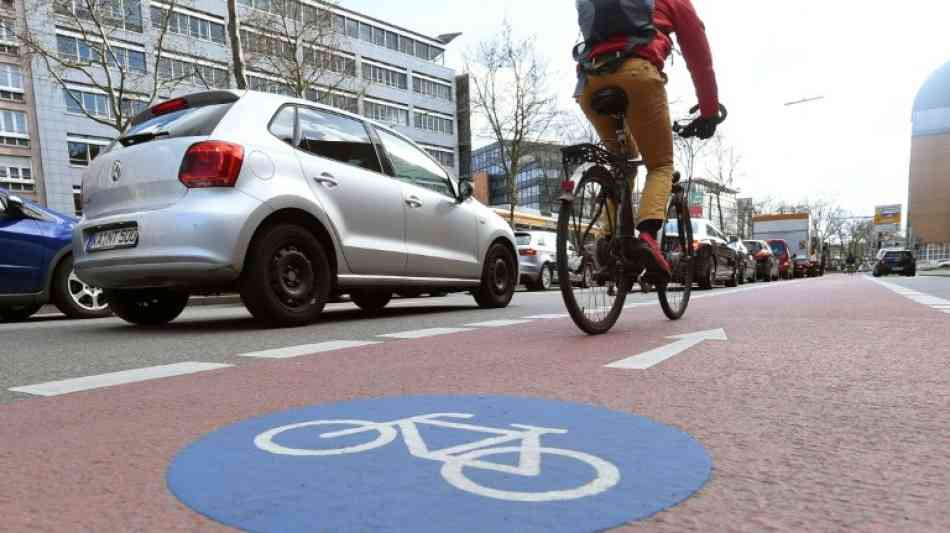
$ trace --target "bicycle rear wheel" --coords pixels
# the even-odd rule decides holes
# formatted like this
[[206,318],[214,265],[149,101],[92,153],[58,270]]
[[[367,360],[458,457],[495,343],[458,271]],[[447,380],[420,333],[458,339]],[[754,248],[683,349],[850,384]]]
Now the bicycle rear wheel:
[[668,208],[666,221],[664,225],[662,241],[662,250],[672,269],[671,282],[657,286],[658,298],[664,313],[670,320],[678,320],[683,316],[689,304],[695,268],[695,255],[693,243],[693,235],[689,212],[683,193],[678,191],[673,194]]
[[[608,235],[616,236],[619,232],[619,213],[613,213],[608,217],[607,200],[619,198],[611,173],[603,166],[595,166],[585,172],[576,187],[573,201],[562,201],[558,218],[557,245],[557,263],[561,292],[568,311],[577,326],[586,333],[596,335],[606,333],[618,320],[632,281],[626,274],[619,250],[614,240],[606,239]],[[594,272],[593,276],[587,275],[588,269]]]

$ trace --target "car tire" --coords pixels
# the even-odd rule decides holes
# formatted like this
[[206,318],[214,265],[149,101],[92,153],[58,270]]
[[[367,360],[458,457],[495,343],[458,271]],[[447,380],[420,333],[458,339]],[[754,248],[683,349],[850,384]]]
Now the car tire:
[[20,305],[4,308],[0,308],[0,322],[19,322],[27,319],[41,309],[42,305],[29,304],[31,305]]
[[542,291],[549,291],[553,285],[554,273],[553,266],[549,264],[546,264],[542,266],[537,287],[537,290]]
[[186,307],[189,297],[189,293],[168,289],[144,289],[140,290],[107,290],[105,294],[109,307],[117,316],[130,323],[143,326],[155,326],[167,324],[179,316]]
[[480,287],[473,292],[473,296],[480,307],[485,308],[502,308],[507,307],[513,297],[515,289],[516,263],[511,251],[504,244],[497,243],[492,246],[486,255]]
[[716,271],[715,270],[715,261],[711,255],[707,260],[707,264],[702,278],[699,282],[700,288],[704,290],[711,290],[715,282]]
[[418,298],[422,295],[422,291],[418,289],[402,289],[398,291],[397,290],[396,294],[403,298],[411,299]]
[[111,315],[109,307],[102,290],[97,288],[91,287],[77,277],[73,270],[73,261],[72,256],[67,256],[56,268],[51,289],[53,303],[63,314],[72,319],[85,319],[102,318]]
[[240,283],[240,294],[243,303],[256,319],[268,325],[286,327],[295,327],[310,324],[319,317],[329,297],[331,284],[331,273],[328,259],[321,243],[308,229],[292,224],[278,224],[263,229],[254,239],[248,251],[246,263]]
[[739,286],[739,271],[735,266],[730,277],[726,282],[725,285],[731,288]]
[[375,313],[383,309],[391,300],[393,295],[391,291],[366,289],[355,290],[350,293],[351,300],[362,310],[369,313]]

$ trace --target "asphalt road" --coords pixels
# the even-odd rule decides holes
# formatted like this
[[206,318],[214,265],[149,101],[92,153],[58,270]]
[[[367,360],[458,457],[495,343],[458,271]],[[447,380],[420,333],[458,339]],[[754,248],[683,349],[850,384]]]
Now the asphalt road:
[[[950,280],[834,276],[696,293],[684,320],[666,321],[653,295],[632,295],[622,319],[608,336],[587,337],[564,314],[559,293],[519,293],[511,306],[503,311],[480,311],[468,296],[397,301],[379,316],[367,317],[348,304],[333,304],[320,324],[293,330],[259,329],[243,309],[233,306],[191,308],[175,323],[159,329],[137,329],[114,319],[79,321],[47,319],[0,325],[0,443],[6,491],[0,495],[0,530],[229,531],[222,523],[263,531],[320,529],[321,515],[290,515],[281,505],[299,500],[306,514],[325,502],[347,530],[395,530],[408,515],[429,517],[425,530],[481,530],[478,520],[497,520],[511,531],[589,531],[616,528],[658,531],[945,531],[950,529],[950,376],[945,347],[950,345]],[[650,431],[610,434],[587,441],[570,439],[596,430],[601,411],[574,416],[572,405],[637,416],[690,436],[703,447],[711,468],[705,483],[676,502],[647,509],[665,489],[657,483],[680,480],[697,462],[666,439],[653,443],[671,454],[618,472],[616,488],[585,500],[601,506],[571,515],[573,500],[528,508],[480,499],[446,485],[451,473],[431,478],[372,461],[390,456],[377,454],[332,471],[333,462],[292,462],[290,468],[311,468],[298,483],[267,485],[276,462],[257,464],[237,459],[240,451],[215,448],[197,459],[218,465],[193,482],[169,472],[199,438],[263,416],[284,416],[288,409],[434,394],[432,412],[458,412],[451,398],[493,395],[515,398],[488,409],[494,416],[521,413],[508,421],[564,429],[561,448],[583,449],[623,467],[626,454],[652,443],[638,440]],[[206,371],[63,394],[55,388],[29,388],[54,381],[190,362],[207,365]],[[228,492],[223,504],[209,500],[224,489],[212,479],[231,457],[238,475],[228,484],[255,488],[250,493]],[[395,500],[371,503],[387,495],[360,485],[378,477],[361,472],[394,472]],[[534,415],[517,398],[570,402],[560,418],[546,406]],[[463,524],[446,527],[439,509],[421,507],[428,490],[438,491],[440,508]],[[664,465],[658,478],[638,488],[632,485],[656,464]],[[591,521],[619,510],[631,515],[605,523]],[[368,412],[350,417],[378,420]]]

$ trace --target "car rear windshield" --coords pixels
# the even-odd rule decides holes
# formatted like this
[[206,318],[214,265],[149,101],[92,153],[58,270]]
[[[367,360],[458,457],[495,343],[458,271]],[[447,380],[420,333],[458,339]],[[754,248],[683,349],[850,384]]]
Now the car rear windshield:
[[[200,136],[206,136],[210,135],[230,109],[234,103],[223,103],[184,109],[150,118],[144,121],[129,127],[122,137],[128,138],[145,134],[159,134],[153,139],[164,138]],[[144,139],[135,143],[136,145],[151,139]]]
[[770,246],[774,254],[784,254],[786,251],[786,245],[782,242],[770,242]]
[[900,260],[906,260],[912,257],[910,252],[904,251],[895,251],[893,252],[887,252],[885,255],[885,259]]
[[746,247],[750,253],[757,253],[763,249],[761,243],[754,241],[743,241]]
[[516,239],[517,245],[521,246],[525,246],[531,244],[531,234],[523,233],[516,233]]
[[[666,226],[663,233],[667,236],[678,236],[679,234],[678,229],[679,225],[677,220],[668,220]],[[702,223],[698,221],[692,220],[691,222],[692,230],[694,237],[702,232]]]

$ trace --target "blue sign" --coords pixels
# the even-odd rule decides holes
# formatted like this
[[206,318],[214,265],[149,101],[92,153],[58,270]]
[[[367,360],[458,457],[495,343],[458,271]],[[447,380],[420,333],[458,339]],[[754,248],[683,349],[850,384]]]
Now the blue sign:
[[599,531],[642,519],[681,502],[703,486],[711,474],[711,461],[701,444],[683,432],[642,417],[581,404],[525,398],[486,396],[415,396],[352,401],[281,412],[241,422],[216,431],[185,448],[174,458],[167,472],[168,487],[186,506],[226,525],[257,532],[364,531],[444,532],[449,531]]

